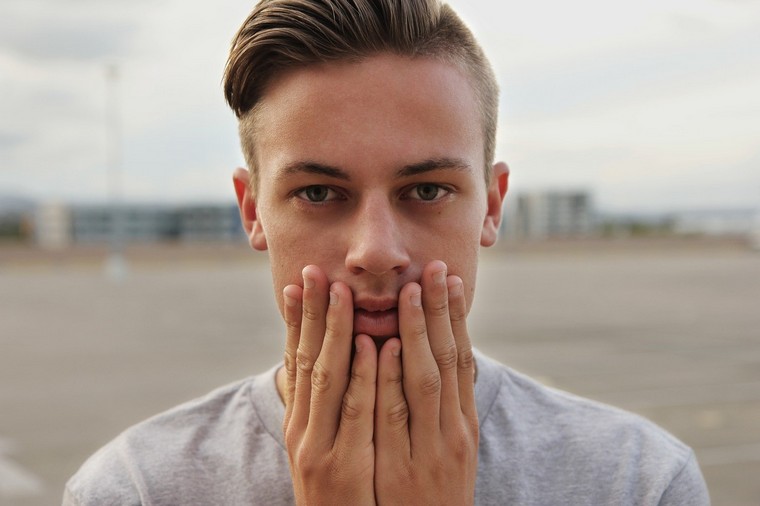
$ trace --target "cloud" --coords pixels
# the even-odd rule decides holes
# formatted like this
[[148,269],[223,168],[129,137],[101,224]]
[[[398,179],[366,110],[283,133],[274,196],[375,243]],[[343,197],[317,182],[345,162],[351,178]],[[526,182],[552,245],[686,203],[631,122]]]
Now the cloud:
[[31,0],[27,2],[12,1],[3,4],[0,10],[0,50],[24,59],[37,60],[64,60],[81,61],[102,60],[124,56],[137,32],[138,27],[133,8],[105,10],[103,4],[82,5],[82,2],[68,2],[58,3],[49,1]]
[[[0,151],[8,150],[20,147],[28,140],[28,136],[22,134],[17,132],[0,131]],[[2,170],[2,166],[0,164],[0,170]]]
[[103,60],[125,55],[131,36],[135,33],[135,27],[127,23],[111,20],[95,25],[86,22],[82,23],[62,24],[57,20],[42,20],[31,26],[25,26],[23,21],[0,28],[0,44],[21,57],[40,60]]
[[760,79],[755,58],[760,48],[760,3],[728,3],[709,0],[665,0],[634,2],[625,4],[582,0],[568,4],[543,0],[518,4],[508,0],[478,19],[501,79],[503,98],[497,155],[511,163],[514,190],[568,185],[592,188],[606,208],[627,210],[643,207],[662,210],[707,204],[756,206],[760,203],[760,163],[755,155],[760,117]]
[[[125,198],[135,200],[190,199],[219,198],[230,198],[229,171],[241,162],[234,119],[224,104],[220,82],[230,38],[252,5],[242,1],[214,4],[173,0],[149,2],[74,0],[8,0],[0,4],[0,97],[0,132],[8,133],[8,142],[0,144],[0,190],[12,188],[37,197],[70,200],[104,200],[106,193],[106,63],[118,63],[120,77],[116,86],[121,122],[121,156]],[[29,34],[3,31],[14,25],[23,25]],[[51,48],[52,44],[63,44],[66,48]],[[10,145],[13,138],[25,141]]]
[[[450,0],[474,29],[495,66],[503,91],[498,154],[512,165],[514,188],[564,185],[593,188],[606,207],[645,206],[663,208],[723,199],[727,203],[751,200],[760,170],[755,149],[760,113],[760,78],[755,61],[760,47],[760,3],[707,0],[641,0],[634,2],[536,0],[532,1]],[[117,90],[121,109],[124,198],[138,200],[228,198],[229,169],[242,162],[233,117],[223,101],[220,80],[231,38],[254,4],[252,0],[221,0],[215,3],[189,0],[0,0],[0,191],[13,187],[33,196],[98,200],[105,195],[106,88],[105,63],[119,63],[120,75]]]

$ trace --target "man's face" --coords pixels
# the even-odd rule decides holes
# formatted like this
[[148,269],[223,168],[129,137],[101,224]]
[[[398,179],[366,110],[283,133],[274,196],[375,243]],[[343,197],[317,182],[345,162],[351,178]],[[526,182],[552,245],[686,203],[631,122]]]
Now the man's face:
[[301,270],[311,263],[321,268],[331,282],[342,281],[351,288],[355,302],[354,334],[365,333],[375,337],[398,336],[397,300],[399,291],[406,282],[419,281],[423,267],[432,260],[443,260],[448,266],[448,272],[463,278],[469,311],[474,293],[479,245],[491,245],[495,240],[507,178],[506,165],[497,164],[490,189],[485,186],[481,119],[472,86],[455,66],[428,59],[412,59],[380,54],[358,63],[331,63],[291,71],[272,82],[266,91],[256,120],[258,133],[256,140],[258,183],[255,198],[251,197],[248,211],[250,240],[255,249],[269,249],[275,292],[282,312],[282,289],[289,284],[302,284]]

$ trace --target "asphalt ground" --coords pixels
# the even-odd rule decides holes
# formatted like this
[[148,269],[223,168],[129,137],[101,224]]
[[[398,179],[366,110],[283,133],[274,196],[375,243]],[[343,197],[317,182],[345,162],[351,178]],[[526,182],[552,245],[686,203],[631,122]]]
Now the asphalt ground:
[[[760,505],[760,254],[735,241],[567,241],[551,243],[508,245],[483,254],[475,304],[468,323],[474,342],[482,351],[550,385],[643,414],[669,430],[696,450],[715,505]],[[103,252],[96,249],[43,254],[26,248],[0,247],[0,505],[30,506],[59,504],[63,485],[87,456],[131,424],[223,384],[266,369],[281,357],[283,329],[274,305],[267,263],[241,246],[138,248],[127,252],[127,276],[119,283],[104,275]]]

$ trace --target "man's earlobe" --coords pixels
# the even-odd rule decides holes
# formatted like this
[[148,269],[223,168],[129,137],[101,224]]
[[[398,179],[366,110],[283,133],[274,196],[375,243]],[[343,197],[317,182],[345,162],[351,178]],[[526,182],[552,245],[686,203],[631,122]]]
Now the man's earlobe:
[[266,238],[261,222],[257,214],[256,202],[251,189],[249,171],[244,168],[237,168],[233,173],[233,182],[240,214],[242,224],[250,245],[253,249],[262,251],[267,249]]
[[505,162],[499,162],[493,166],[490,184],[487,190],[487,208],[482,231],[480,245],[486,247],[492,246],[496,241],[498,237],[498,233],[502,218],[502,207],[504,199],[508,189],[509,168]]

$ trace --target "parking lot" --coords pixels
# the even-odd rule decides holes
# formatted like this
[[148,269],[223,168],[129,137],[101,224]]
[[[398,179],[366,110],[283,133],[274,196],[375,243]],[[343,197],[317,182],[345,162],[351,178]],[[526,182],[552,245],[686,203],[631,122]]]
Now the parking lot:
[[[475,344],[486,353],[550,385],[641,413],[665,427],[695,449],[716,505],[741,506],[760,505],[760,291],[760,255],[736,241],[592,241],[510,245],[483,254],[475,304],[468,324]],[[128,250],[126,277],[118,283],[104,275],[104,255],[100,250],[42,254],[21,248],[0,249],[0,505],[38,506],[59,503],[63,484],[88,455],[131,424],[230,381],[264,370],[280,358],[284,334],[274,305],[267,262],[240,246]]]

